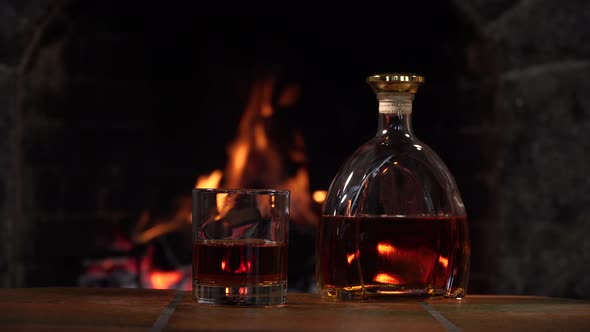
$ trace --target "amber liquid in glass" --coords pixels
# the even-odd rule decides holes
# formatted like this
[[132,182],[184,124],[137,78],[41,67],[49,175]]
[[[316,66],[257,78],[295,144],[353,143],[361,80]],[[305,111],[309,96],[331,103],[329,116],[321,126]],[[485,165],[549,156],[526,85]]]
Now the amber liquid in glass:
[[227,285],[236,286],[269,285],[287,281],[287,244],[257,239],[241,239],[239,240],[208,240],[194,244],[193,267],[193,282],[201,285]]
[[324,216],[320,224],[319,238],[317,243],[318,281],[323,296],[336,299],[359,299],[381,297],[388,297],[393,295],[408,296],[438,296],[463,297],[466,281],[460,278],[468,268],[470,250],[467,229],[467,222],[465,217],[332,217]]

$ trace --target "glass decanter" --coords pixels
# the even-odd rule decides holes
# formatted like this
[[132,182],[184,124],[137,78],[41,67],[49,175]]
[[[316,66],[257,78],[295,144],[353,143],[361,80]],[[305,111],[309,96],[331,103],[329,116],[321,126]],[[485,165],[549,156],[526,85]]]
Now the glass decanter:
[[316,276],[320,292],[323,297],[335,300],[360,300],[376,298],[381,299],[414,296],[441,296],[459,298],[465,297],[469,270],[470,246],[465,209],[454,179],[443,162],[434,151],[414,136],[411,125],[412,101],[424,78],[415,74],[394,73],[371,76],[366,80],[376,93],[379,104],[379,122],[376,136],[356,150],[343,165],[332,182],[323,208],[317,241]]

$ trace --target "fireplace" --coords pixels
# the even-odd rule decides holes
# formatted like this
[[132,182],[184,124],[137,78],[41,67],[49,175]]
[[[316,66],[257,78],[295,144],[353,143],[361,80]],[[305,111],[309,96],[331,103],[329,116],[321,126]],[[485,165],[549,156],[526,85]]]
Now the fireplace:
[[[492,292],[494,271],[495,191],[480,175],[496,172],[497,137],[475,129],[494,120],[495,68],[486,43],[450,0],[437,2],[427,11],[412,3],[333,9],[298,10],[253,3],[240,7],[204,9],[196,5],[66,1],[54,1],[39,21],[33,38],[21,62],[19,83],[17,213],[27,245],[21,247],[23,260],[22,284],[30,286],[61,285],[168,288],[190,288],[190,191],[193,186],[220,185],[295,188],[296,196],[290,243],[290,287],[304,291],[313,290],[314,225],[318,219],[322,196],[345,157],[373,134],[376,118],[374,97],[363,78],[376,72],[405,70],[422,73],[428,79],[415,106],[414,119],[416,134],[439,153],[455,176],[467,205],[473,242],[472,292]],[[239,160],[243,142],[250,144],[247,161]],[[247,119],[250,111],[257,120]],[[273,145],[272,153],[263,147]]]

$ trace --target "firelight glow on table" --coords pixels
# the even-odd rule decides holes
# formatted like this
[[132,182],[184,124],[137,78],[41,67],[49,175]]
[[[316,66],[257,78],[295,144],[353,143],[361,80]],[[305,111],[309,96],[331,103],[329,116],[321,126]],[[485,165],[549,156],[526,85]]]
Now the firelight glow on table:
[[516,296],[467,296],[464,301],[448,300],[373,302],[329,302],[321,300],[318,295],[297,293],[288,295],[288,301],[284,307],[268,308],[246,308],[203,306],[194,303],[190,292],[166,290],[128,289],[40,288],[0,289],[0,331],[212,331],[386,331],[590,331],[590,302],[555,298]]

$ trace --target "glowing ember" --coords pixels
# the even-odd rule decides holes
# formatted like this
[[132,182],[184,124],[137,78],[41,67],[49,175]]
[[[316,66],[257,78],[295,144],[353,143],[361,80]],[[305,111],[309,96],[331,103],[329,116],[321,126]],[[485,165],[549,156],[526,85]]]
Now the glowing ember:
[[393,255],[397,250],[394,246],[388,243],[386,243],[380,242],[379,244],[378,242],[377,250],[380,255]]
[[399,284],[400,282],[397,278],[389,274],[385,273],[379,273],[374,277],[374,281],[382,283],[395,284]]
[[182,272],[178,271],[152,271],[150,274],[150,280],[152,288],[157,289],[168,289],[172,288],[182,280],[183,276]]

